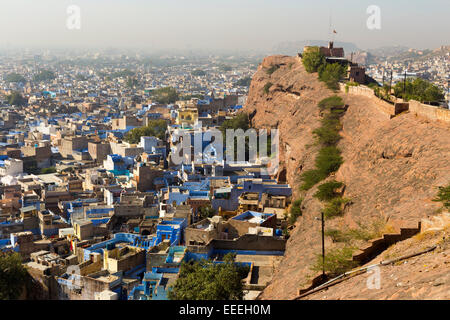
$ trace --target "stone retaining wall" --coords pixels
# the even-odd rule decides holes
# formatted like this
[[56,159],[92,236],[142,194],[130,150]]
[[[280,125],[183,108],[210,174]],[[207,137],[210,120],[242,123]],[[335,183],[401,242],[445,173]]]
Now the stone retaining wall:
[[414,100],[410,100],[409,103],[409,111],[418,115],[418,116],[422,116],[432,120],[438,120],[450,123],[450,109],[446,109],[432,106],[420,103],[420,102]]
[[340,91],[348,94],[352,94],[365,96],[375,100],[374,101],[383,111],[393,116],[397,115],[405,111],[409,111],[423,117],[427,118],[431,120],[437,120],[446,122],[450,124],[450,109],[446,109],[425,104],[419,102],[414,100],[410,100],[409,102],[398,102],[391,104],[375,96],[374,90],[368,87],[362,85],[356,86],[350,86],[346,87],[345,83],[340,83]]

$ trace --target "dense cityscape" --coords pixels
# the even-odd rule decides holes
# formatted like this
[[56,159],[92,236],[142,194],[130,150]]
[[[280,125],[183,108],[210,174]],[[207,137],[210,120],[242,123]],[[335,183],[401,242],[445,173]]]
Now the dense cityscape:
[[[283,253],[285,242],[280,223],[291,195],[291,188],[260,173],[261,164],[228,165],[221,162],[174,165],[170,158],[176,133],[180,130],[192,135],[199,123],[204,129],[228,124],[245,102],[250,80],[257,67],[250,58],[218,57],[195,58],[167,57],[141,59],[123,55],[103,57],[97,54],[74,57],[58,58],[50,54],[36,55],[2,56],[2,131],[0,172],[2,185],[0,233],[2,250],[14,250],[30,261],[26,264],[32,274],[48,288],[43,298],[94,299],[167,299],[168,289],[173,284],[184,258],[208,258],[221,261],[227,252],[246,251],[248,255],[237,255],[237,262],[260,269],[258,277],[248,277],[246,298],[253,298],[270,279],[273,268]],[[265,251],[265,258],[251,250],[261,249],[265,242],[272,243],[273,250]],[[251,239],[265,237],[254,249]],[[75,278],[70,272],[74,267],[77,271]]]

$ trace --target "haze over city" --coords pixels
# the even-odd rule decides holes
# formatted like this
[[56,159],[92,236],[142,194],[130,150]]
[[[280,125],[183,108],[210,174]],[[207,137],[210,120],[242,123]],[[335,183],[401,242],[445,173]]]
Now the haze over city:
[[[336,30],[336,41],[352,42],[362,49],[374,48],[382,46],[401,45],[418,49],[435,48],[448,43],[448,31],[450,27],[448,16],[450,4],[447,0],[418,1],[389,1],[385,0],[371,1],[337,1],[259,0],[230,1],[180,0],[132,0],[128,1],[118,0],[6,0],[0,6],[0,27],[3,31],[0,47],[42,47],[46,48],[77,47],[100,48],[108,47],[159,50],[175,49],[180,50],[248,50],[265,51],[273,49],[279,42],[316,39],[329,41],[330,31]],[[81,29],[69,30],[66,25],[68,17],[67,9],[71,4],[80,7]],[[380,7],[381,29],[369,30],[366,25],[369,15],[366,11],[371,4]]]

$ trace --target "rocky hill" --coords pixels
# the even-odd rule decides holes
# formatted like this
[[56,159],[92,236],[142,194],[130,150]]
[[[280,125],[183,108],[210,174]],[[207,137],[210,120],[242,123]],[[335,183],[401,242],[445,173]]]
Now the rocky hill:
[[[447,185],[450,181],[450,127],[448,123],[434,122],[407,112],[392,118],[381,108],[375,98],[338,93],[349,107],[341,121],[343,125],[342,138],[338,145],[345,161],[333,178],[345,184],[344,196],[352,200],[345,210],[344,215],[326,222],[327,228],[350,228],[382,220],[388,230],[398,230],[401,226],[416,225],[420,219],[437,214],[440,204],[432,201],[436,194],[438,186]],[[300,175],[306,170],[312,169],[318,149],[314,142],[312,131],[320,126],[320,112],[317,104],[321,100],[335,94],[317,79],[317,74],[310,74],[305,71],[300,58],[287,56],[272,56],[264,59],[252,80],[250,91],[244,110],[251,114],[253,124],[260,128],[278,128],[280,132],[280,169],[278,175],[279,181],[287,181],[293,188],[295,198],[300,196]],[[321,223],[314,218],[319,217],[323,204],[312,196],[316,190],[317,186],[303,193],[302,216],[297,220],[295,229],[291,232],[284,258],[273,279],[260,298],[265,299],[292,299],[298,294],[298,290],[305,287],[316,274],[311,268],[321,250]],[[326,249],[338,246],[330,237],[326,237]]]

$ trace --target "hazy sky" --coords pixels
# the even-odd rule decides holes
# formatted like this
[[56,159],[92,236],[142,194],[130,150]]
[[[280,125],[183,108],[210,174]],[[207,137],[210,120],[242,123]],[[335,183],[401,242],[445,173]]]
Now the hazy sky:
[[[0,46],[20,45],[41,46],[138,47],[190,49],[204,48],[219,49],[266,49],[285,41],[310,40],[327,40],[329,36],[329,22],[331,13],[333,27],[337,32],[336,41],[352,42],[363,49],[389,45],[404,45],[417,48],[432,48],[450,44],[450,0],[301,0],[0,0]],[[66,26],[68,5],[78,5],[81,10],[81,30],[69,30]],[[369,15],[365,12],[369,5],[378,5],[381,10],[381,30],[370,30],[365,26]]]

